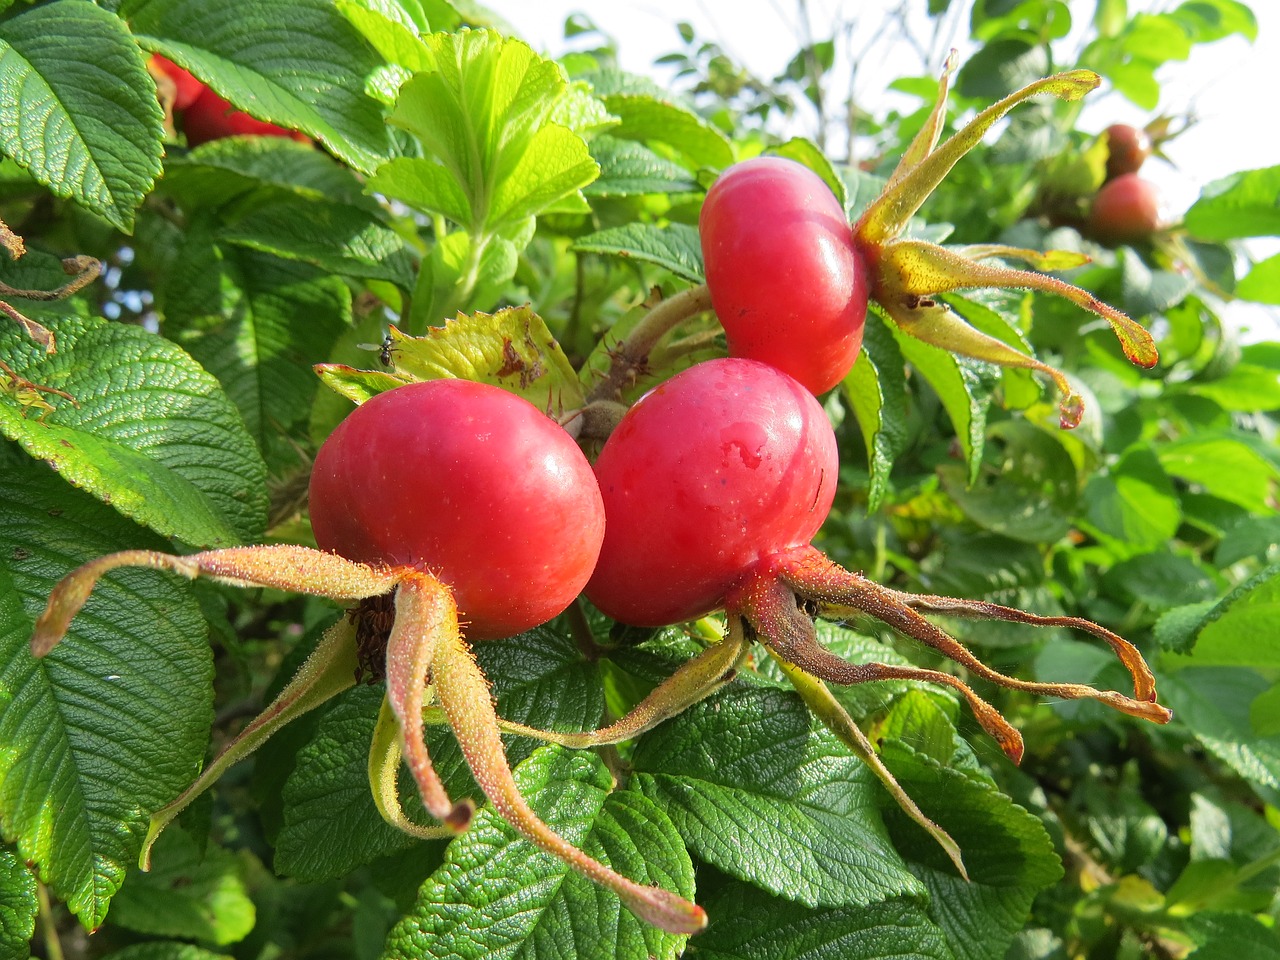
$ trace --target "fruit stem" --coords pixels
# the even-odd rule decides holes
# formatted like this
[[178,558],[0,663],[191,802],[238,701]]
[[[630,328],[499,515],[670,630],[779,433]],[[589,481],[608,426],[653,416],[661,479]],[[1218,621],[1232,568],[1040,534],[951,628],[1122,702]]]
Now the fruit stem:
[[586,397],[587,402],[602,400],[620,401],[624,390],[633,384],[647,367],[651,353],[660,339],[680,323],[701,313],[711,309],[710,291],[704,283],[684,290],[662,301],[652,308],[610,352],[611,362],[609,370]]

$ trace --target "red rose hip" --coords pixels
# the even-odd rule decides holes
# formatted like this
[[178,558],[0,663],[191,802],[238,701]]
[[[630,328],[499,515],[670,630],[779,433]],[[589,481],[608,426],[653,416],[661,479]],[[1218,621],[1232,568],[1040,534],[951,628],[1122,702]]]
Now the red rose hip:
[[580,592],[595,564],[604,530],[603,505],[590,465],[565,430],[527,401],[497,387],[459,380],[437,380],[403,386],[369,399],[337,427],[316,456],[310,487],[310,518],[318,546],[354,561],[374,565],[409,565],[429,572],[452,589],[467,639],[489,639],[512,635],[542,623],[561,612]]
[[759,157],[730,166],[710,188],[700,215],[699,226],[707,284],[715,311],[726,332],[730,355],[765,362],[789,374],[817,395],[839,383],[853,366],[861,346],[869,293],[868,273],[841,204],[819,176],[799,163],[779,157]]

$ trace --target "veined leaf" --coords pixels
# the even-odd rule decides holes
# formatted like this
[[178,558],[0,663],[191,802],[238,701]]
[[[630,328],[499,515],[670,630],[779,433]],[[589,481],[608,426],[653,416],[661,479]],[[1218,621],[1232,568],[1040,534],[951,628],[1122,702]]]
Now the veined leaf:
[[903,355],[877,309],[868,312],[861,351],[853,368],[843,381],[842,390],[854,413],[867,450],[870,475],[867,510],[869,514],[876,511],[888,490],[889,477],[894,461],[906,444],[906,387]]
[[226,954],[214,953],[190,943],[175,941],[151,941],[133,945],[111,953],[102,960],[232,960]]
[[557,412],[581,407],[584,395],[573,367],[541,318],[528,306],[501,310],[494,314],[479,313],[450,320],[442,326],[430,328],[422,338],[409,337],[393,330],[390,351],[393,375],[410,379],[462,378],[497,385],[527,399],[541,409]]
[[709,929],[697,938],[698,955],[712,960],[954,960],[943,931],[928,918],[920,905],[907,898],[892,899],[866,906],[815,909],[809,910],[743,884],[733,884],[707,905],[710,919]]
[[1269,236],[1280,233],[1280,166],[1238,173],[1208,184],[1183,218],[1188,232],[1199,239],[1217,241],[1256,236]]
[[731,145],[722,133],[692,110],[674,101],[669,94],[648,80],[614,71],[602,71],[587,78],[609,112],[620,119],[620,124],[609,132],[616,138],[663,144],[674,149],[692,170],[705,166],[720,170],[732,164],[734,157]]
[[258,118],[306,132],[322,141],[335,155],[360,171],[370,172],[389,152],[390,144],[380,105],[365,93],[366,80],[382,63],[371,47],[329,0],[257,0],[252,4],[211,4],[201,0],[122,0],[120,12],[145,48],[160,53],[191,72],[236,106]]
[[43,422],[11,398],[0,393],[0,432],[18,442],[31,456],[47,461],[69,481],[111,504],[117,511],[163,534],[200,546],[224,546],[259,537],[266,515],[265,467],[241,420],[215,380],[178,347],[138,327],[107,323],[103,318],[49,321],[58,338],[59,353],[48,355],[6,331],[0,331],[0,358],[32,382],[59,389],[70,397],[51,394],[54,408]]
[[605,229],[581,238],[575,242],[573,249],[577,251],[609,255],[652,263],[694,283],[703,283],[703,265],[699,236],[696,228],[683,224],[671,223],[664,226],[637,222],[623,226]]
[[876,804],[877,782],[872,774],[815,721],[798,697],[786,691],[740,685],[730,687],[642,737],[633,756],[636,786],[666,811],[695,855],[725,872],[784,897],[809,906],[866,905],[900,895],[918,895],[921,889],[888,843]]
[[34,622],[56,581],[80,563],[128,545],[164,549],[166,542],[148,534],[35,463],[0,473],[0,744],[0,825],[25,859],[36,863],[43,880],[91,930],[101,924],[111,899],[138,855],[151,813],[175,797],[195,776],[202,762],[212,716],[212,659],[202,618],[194,602],[167,577],[151,571],[129,570],[108,575],[94,592],[65,639],[43,661],[32,658],[28,645]]
[[403,239],[377,216],[353,206],[299,197],[282,197],[257,204],[246,216],[218,232],[222,241],[284,258],[311,264],[330,274],[391,282],[408,292],[414,285],[415,263]]
[[243,863],[232,853],[212,843],[201,849],[191,837],[179,830],[166,831],[153,848],[151,873],[144,873],[136,868],[112,904],[111,915],[112,923],[134,931],[160,936],[189,937],[221,945],[239,942],[252,930],[257,915],[245,882]]
[[[320,721],[315,737],[300,751],[299,761],[283,787],[285,804],[284,823],[278,839],[275,866],[281,873],[306,881],[338,877],[385,854],[412,846],[416,841],[383,822],[372,800],[368,774],[369,749],[382,697],[381,688],[361,686],[341,694]],[[494,689],[502,718],[546,729],[569,731],[593,729],[602,721],[603,705],[597,666],[586,662],[571,639],[543,627],[499,643],[477,645],[477,659]],[[483,801],[452,733],[441,724],[428,729],[428,745],[434,765],[452,798],[470,796]],[[400,777],[401,806],[414,823],[431,825],[407,771]],[[526,738],[506,737],[508,759],[513,765],[533,751],[538,742]]]
[[1195,632],[1194,660],[1199,665],[1250,666],[1265,670],[1280,666],[1280,640],[1276,629],[1280,622],[1280,566],[1273,566],[1257,574],[1204,613]]
[[273,197],[284,190],[293,195],[361,209],[371,215],[379,215],[380,208],[377,202],[364,194],[364,184],[352,171],[323,152],[288,138],[272,137],[229,137],[208,142],[182,156],[169,156],[160,189],[177,197],[184,205],[206,208],[222,206],[244,198],[252,192],[267,189]]
[[476,236],[488,236],[518,224],[561,201],[594,180],[600,170],[579,134],[551,119],[553,110],[569,89],[561,66],[539,57],[524,43],[484,29],[452,34],[435,34],[423,39],[431,54],[432,68],[421,71],[402,87],[390,121],[416,135],[431,159],[400,158],[383,167],[370,181],[369,189],[454,221]]
[[954,754],[960,741],[950,720],[919,690],[896,703],[885,729],[907,734],[884,742],[881,755],[910,797],[960,845],[971,880],[962,879],[933,839],[895,808],[887,808],[886,817],[895,844],[930,891],[927,913],[945,932],[957,960],[1002,960],[1013,936],[1025,925],[1035,894],[1062,878],[1062,867],[1050,837],[1039,819],[1002,794],[984,771]]
[[667,194],[695,192],[698,188],[688,171],[637,142],[600,134],[590,141],[591,153],[602,169],[599,178],[584,189],[584,193],[590,196],[628,196],[655,193]]
[[306,418],[319,384],[308,366],[314,358],[325,356],[351,319],[351,290],[342,280],[308,264],[288,261],[251,249],[212,245],[205,230],[189,230],[180,257],[171,269],[163,301],[171,335],[218,380],[239,411],[251,436],[275,466],[277,452],[290,462],[296,459],[283,432]]
[[971,483],[976,478],[982,459],[987,415],[992,392],[999,381],[999,368],[992,364],[965,358],[926,343],[896,329],[893,334],[903,355],[936,393],[952,424],[963,449],[967,481]]
[[[468,831],[449,844],[444,863],[421,888],[417,903],[390,934],[384,956],[390,960],[414,960],[428,954],[437,960],[474,960],[503,956],[607,956],[627,960],[676,960],[688,938],[665,933],[632,916],[616,897],[528,843],[487,806],[478,813]],[[558,833],[593,857],[641,883],[652,883],[692,899],[694,878],[691,860],[672,824],[653,803],[635,792],[610,793],[612,776],[595,754],[542,746],[515,770],[516,783],[535,811]]]
[[35,879],[31,872],[9,847],[0,846],[0,951],[6,956],[21,960],[29,956],[30,944],[34,934],[35,922],[39,907]]
[[0,23],[0,152],[9,156],[57,196],[71,198],[125,232],[132,231],[135,209],[150,190],[161,169],[163,118],[145,62],[127,28],[118,17],[91,3],[60,0],[27,10]]

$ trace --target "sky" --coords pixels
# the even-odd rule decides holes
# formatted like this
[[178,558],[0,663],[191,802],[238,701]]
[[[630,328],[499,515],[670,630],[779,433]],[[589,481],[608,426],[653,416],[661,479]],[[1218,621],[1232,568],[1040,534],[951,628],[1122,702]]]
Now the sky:
[[[850,58],[832,72],[841,78],[853,73],[855,94],[873,111],[888,102],[883,80],[911,73],[937,73],[944,53],[955,44],[965,60],[969,3],[953,2],[956,15],[937,24],[918,12],[910,14],[905,30],[914,42],[903,41],[904,28],[890,17],[901,6],[923,11],[922,0],[664,0],[487,0],[487,6],[509,21],[536,49],[556,56],[573,47],[562,35],[567,15],[581,11],[617,40],[621,65],[628,71],[664,78],[656,58],[682,48],[676,22],[692,22],[700,39],[713,40],[759,77],[777,76],[804,40],[799,9],[807,9],[812,37],[829,39],[833,24],[854,22],[846,49],[859,51],[856,71]],[[1189,62],[1168,64],[1157,76],[1162,85],[1161,103],[1154,113],[1142,111],[1117,94],[1100,91],[1087,100],[1078,125],[1084,130],[1099,131],[1117,120],[1143,125],[1156,114],[1194,112],[1198,123],[1188,134],[1165,145],[1170,162],[1152,159],[1142,173],[1160,186],[1170,213],[1177,216],[1195,200],[1204,185],[1234,172],[1280,164],[1280,126],[1275,123],[1273,105],[1276,63],[1280,63],[1280,1],[1249,0],[1259,22],[1258,40],[1251,45],[1239,36],[1194,48]],[[1231,309],[1234,323],[1252,330],[1250,338],[1280,338],[1280,310],[1236,303]],[[1129,0],[1129,13],[1171,8],[1175,3],[1161,0]],[[1280,240],[1251,241],[1250,249],[1257,259],[1280,251]],[[1069,0],[1078,18],[1092,13],[1093,4]],[[813,126],[793,132],[812,135]]]

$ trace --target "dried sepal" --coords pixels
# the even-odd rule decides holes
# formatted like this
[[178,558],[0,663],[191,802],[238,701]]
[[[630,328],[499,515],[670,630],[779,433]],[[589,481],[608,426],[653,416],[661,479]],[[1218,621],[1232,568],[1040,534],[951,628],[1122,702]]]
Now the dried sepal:
[[[1048,94],[1070,101],[1078,100],[1101,83],[1100,77],[1091,71],[1077,70],[1054,75],[1031,83],[984,110],[940,146],[925,153],[908,169],[895,172],[894,179],[862,215],[854,227],[855,236],[864,244],[877,244],[900,236],[910,219],[956,163],[977,144],[991,127],[1015,106],[1037,95]],[[947,93],[945,78],[953,66],[949,59],[932,117],[941,115]],[[919,138],[907,150],[913,158],[921,152]],[[922,135],[937,136],[936,132],[928,122]]]
[[[375,806],[383,820],[402,832],[419,839],[441,839],[453,836],[455,832],[452,828],[442,825],[422,825],[410,820],[404,811],[399,799],[398,776],[403,758],[399,721],[388,699],[384,695],[371,741],[367,769]],[[429,692],[424,699],[430,700]]]
[[934,670],[875,662],[852,663],[832,653],[818,642],[812,619],[797,604],[797,591],[778,577],[778,569],[765,568],[754,571],[726,599],[726,609],[730,614],[744,617],[767,647],[811,676],[842,685],[894,679],[916,680],[952,687],[964,697],[977,721],[1015,763],[1020,761],[1023,751],[1022,736],[997,710],[957,677]]
[[432,764],[425,742],[422,718],[426,687],[431,676],[436,649],[446,641],[461,642],[456,606],[448,588],[429,574],[414,571],[406,574],[399,585],[395,600],[395,619],[387,642],[386,661],[387,700],[398,721],[403,757],[415,780],[428,813],[455,832],[465,831],[474,812],[474,805],[469,799],[456,803],[450,800]]
[[181,556],[146,550],[121,551],[87,562],[64,577],[52,591],[44,612],[37,619],[31,642],[31,652],[39,658],[47,654],[64,636],[73,618],[80,611],[100,577],[116,568],[139,567],[166,571],[192,579],[200,576],[236,586],[264,586],[313,594],[343,601],[353,601],[387,593],[398,581],[394,571],[361,565],[328,553],[296,545],[280,544],[263,546],[229,548]]
[[1144,367],[1153,367],[1159,358],[1151,335],[1128,316],[1098,300],[1086,291],[1047,274],[983,264],[992,257],[1022,260],[1042,270],[1062,270],[1081,265],[1088,258],[1060,252],[1042,253],[998,245],[987,245],[953,251],[925,241],[900,239],[910,220],[954,165],[1013,107],[1034,96],[1047,94],[1074,101],[1099,85],[1099,76],[1083,69],[1062,73],[1031,83],[983,111],[949,139],[937,147],[954,60],[952,56],[943,74],[937,99],[925,125],[907,149],[881,195],[872,202],[853,227],[855,241],[869,266],[871,295],[905,332],[927,343],[961,355],[1002,365],[1031,369],[1049,375],[1062,392],[1061,424],[1068,428],[1080,424],[1084,404],[1063,373],[975,329],[934,297],[947,291],[984,288],[1031,289],[1060,296],[1109,321],[1129,361]]
[[969,878],[958,843],[936,822],[927,817],[886,766],[865,734],[835,697],[823,681],[808,674],[779,656],[776,651],[770,650],[770,654],[809,708],[832,733],[869,767],[903,812],[926,831],[939,844],[965,881]]
[[564,840],[533,812],[519,791],[507,761],[499,733],[499,724],[488,684],[466,645],[456,636],[442,635],[436,648],[432,667],[436,694],[472,772],[499,815],[536,846],[558,858],[593,881],[614,892],[632,912],[645,921],[671,933],[693,934],[706,927],[706,913],[699,907],[664,889],[642,885],[627,879]]
[[[1155,680],[1138,651],[1125,640],[1097,625],[1078,618],[1045,618],[997,605],[956,599],[899,593],[840,567],[812,547],[791,551],[780,564],[781,583],[798,595],[818,604],[821,614],[838,618],[861,614],[870,615],[899,632],[929,646],[980,678],[1007,688],[1049,697],[1096,700],[1126,714],[1163,724],[1172,718],[1169,710],[1155,702]],[[1089,632],[1107,641],[1133,677],[1135,697],[1080,684],[1031,681],[1005,675],[984,664],[955,638],[919,613],[920,609],[1038,625],[1083,627],[1087,622]]]

